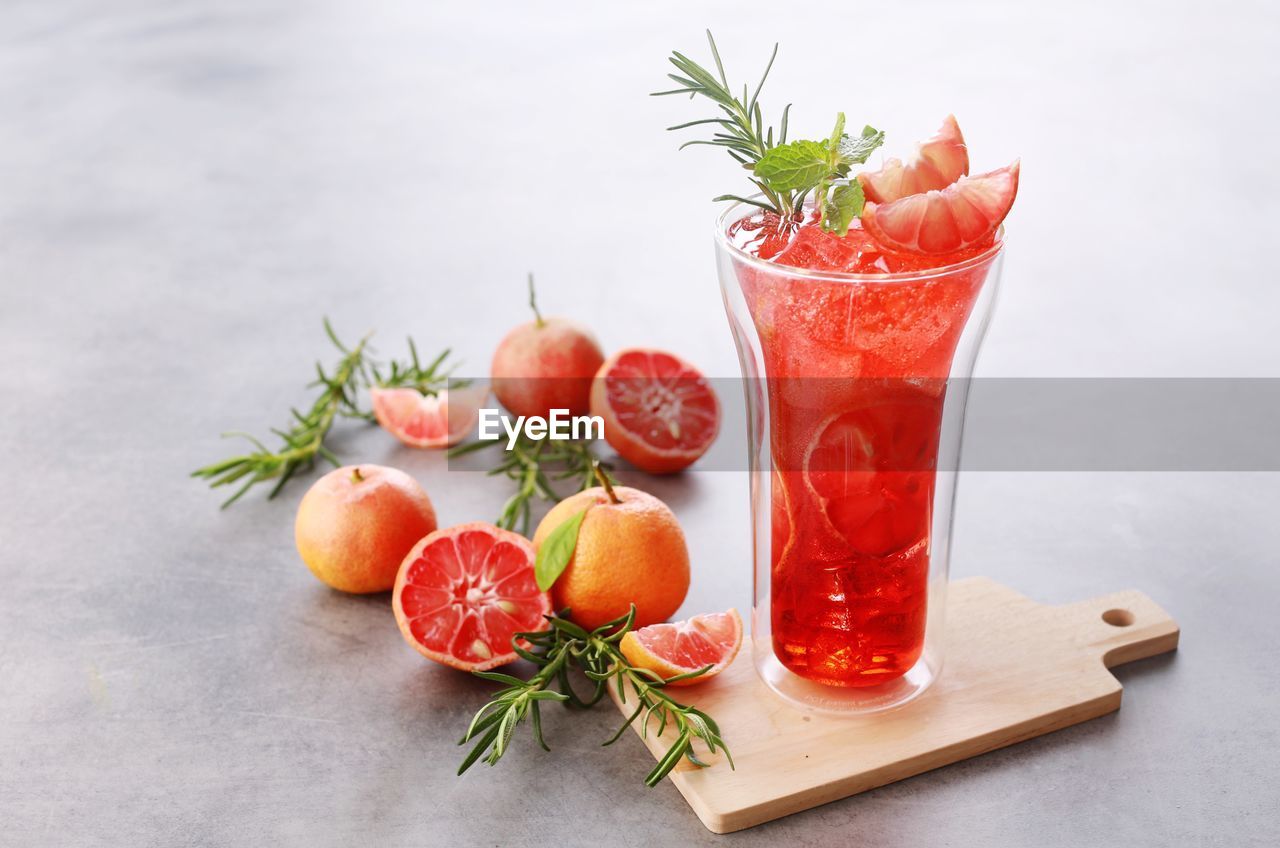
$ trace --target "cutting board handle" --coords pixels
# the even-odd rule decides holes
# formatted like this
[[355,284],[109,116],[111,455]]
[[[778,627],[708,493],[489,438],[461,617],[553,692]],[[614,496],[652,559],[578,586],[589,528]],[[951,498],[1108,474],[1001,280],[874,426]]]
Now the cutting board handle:
[[1176,621],[1148,596],[1138,590],[1126,590],[1067,605],[1061,609],[1078,625],[1077,634],[1082,645],[1098,652],[1106,668],[1176,650],[1180,632]]

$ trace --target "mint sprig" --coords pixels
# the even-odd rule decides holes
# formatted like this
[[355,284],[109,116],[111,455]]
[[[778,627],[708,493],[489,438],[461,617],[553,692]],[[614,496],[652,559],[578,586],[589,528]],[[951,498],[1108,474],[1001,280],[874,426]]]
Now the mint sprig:
[[870,126],[865,127],[860,136],[852,137],[844,132],[846,119],[844,113],[839,113],[832,133],[825,142],[798,140],[770,149],[756,164],[752,173],[775,193],[791,192],[798,196],[797,209],[809,193],[813,191],[823,229],[844,236],[853,218],[861,214],[865,200],[860,184],[849,178],[852,165],[864,163],[873,151],[883,143],[884,133]]

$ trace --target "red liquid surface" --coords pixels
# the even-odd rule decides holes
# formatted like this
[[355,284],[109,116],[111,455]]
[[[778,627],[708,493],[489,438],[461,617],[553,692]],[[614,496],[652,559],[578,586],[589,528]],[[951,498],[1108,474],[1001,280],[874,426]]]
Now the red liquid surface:
[[918,256],[885,252],[855,221],[846,238],[823,232],[813,221],[779,233],[776,220],[758,214],[732,224],[729,236],[742,248],[777,267],[765,269],[741,263],[737,271],[762,346],[771,425],[772,479],[771,603],[773,648],[779,660],[794,673],[828,685],[855,687],[879,685],[905,674],[922,655],[926,623],[932,510],[945,383],[956,346],[989,269],[989,262],[928,279],[905,281],[817,281],[789,276],[787,267],[866,274],[896,273],[948,266],[985,253],[991,243],[949,256]]

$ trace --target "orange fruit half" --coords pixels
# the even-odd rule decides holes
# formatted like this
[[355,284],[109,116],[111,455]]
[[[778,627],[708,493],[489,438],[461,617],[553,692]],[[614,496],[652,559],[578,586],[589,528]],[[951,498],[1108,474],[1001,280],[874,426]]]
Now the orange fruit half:
[[518,659],[511,646],[514,633],[543,630],[546,624],[543,616],[551,612],[551,598],[537,588],[534,572],[535,553],[532,544],[522,536],[480,521],[434,531],[417,543],[402,562],[393,591],[393,611],[405,641],[429,659],[463,670],[486,670]]
[[596,375],[591,392],[591,414],[603,419],[605,439],[623,458],[641,470],[656,474],[674,473],[692,464],[707,451],[718,433],[720,418],[718,399],[706,378],[693,366],[673,355],[659,350],[635,348],[618,352],[602,365]]
[[673,686],[691,685],[709,679],[724,670],[735,658],[742,644],[743,630],[741,618],[734,608],[723,612],[698,615],[684,621],[655,624],[625,633],[620,644],[621,652],[633,666],[648,669],[666,678],[697,671],[707,666],[712,666],[707,672],[695,678],[673,682]]

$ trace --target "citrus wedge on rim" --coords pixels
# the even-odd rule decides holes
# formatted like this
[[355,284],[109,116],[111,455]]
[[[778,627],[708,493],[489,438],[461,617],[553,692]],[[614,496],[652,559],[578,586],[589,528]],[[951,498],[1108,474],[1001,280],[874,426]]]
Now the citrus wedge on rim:
[[962,177],[942,190],[912,195],[883,204],[867,202],[862,215],[863,226],[883,247],[900,252],[938,255],[956,252],[983,242],[993,234],[1010,211],[1017,194],[1020,164],[1017,160],[1009,166],[976,176]]
[[469,671],[489,669],[518,659],[511,642],[515,633],[542,630],[545,626],[544,616],[551,612],[551,597],[537,589],[534,573],[535,550],[530,542],[522,536],[480,521],[434,531],[417,543],[402,562],[393,590],[392,604],[397,623],[406,641],[424,656],[443,664]]
[[717,435],[720,422],[720,409],[717,397],[705,377],[690,364],[671,354],[655,349],[633,348],[617,352],[601,366],[594,379],[591,392],[591,414],[603,419],[605,439],[622,457],[641,470],[656,474],[674,473],[690,465],[705,453]]
[[673,686],[691,685],[709,679],[724,670],[736,656],[744,639],[742,621],[736,610],[732,608],[724,612],[701,614],[684,621],[651,625],[625,633],[619,646],[627,660],[634,666],[650,670],[666,678],[689,673],[711,666],[707,672],[694,678],[672,682]]
[[939,131],[930,139],[917,145],[915,154],[905,163],[895,158],[888,159],[879,171],[862,173],[858,175],[866,199],[871,202],[884,203],[931,190],[941,190],[969,172],[967,147],[954,116],[948,115]]
[[407,446],[418,448],[438,448],[453,445],[465,437],[478,418],[478,410],[486,398],[487,390],[470,387],[458,388],[451,393],[444,389],[427,396],[413,388],[384,388],[372,387],[370,393],[374,415],[380,425]]

